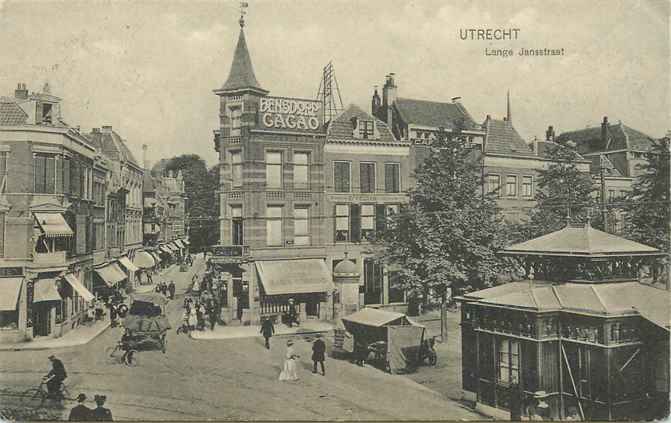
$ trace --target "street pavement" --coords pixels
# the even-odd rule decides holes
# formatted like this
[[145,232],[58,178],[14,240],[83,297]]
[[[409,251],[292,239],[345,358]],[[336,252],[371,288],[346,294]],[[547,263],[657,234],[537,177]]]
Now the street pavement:
[[[191,420],[195,419],[262,420],[377,420],[422,419],[478,420],[483,418],[466,407],[402,375],[390,375],[376,369],[356,366],[346,361],[327,358],[326,376],[311,374],[309,335],[275,336],[271,341],[271,351],[265,350],[262,337],[219,340],[197,340],[175,333],[181,314],[182,301],[194,271],[202,274],[204,264],[200,256],[192,268],[182,273],[175,267],[162,279],[175,280],[178,297],[167,305],[167,315],[173,327],[168,333],[167,352],[143,351],[138,354],[139,365],[133,368],[110,362],[104,351],[115,344],[121,335],[121,328],[110,328],[86,345],[46,351],[0,351],[0,409],[10,409],[18,403],[18,398],[12,395],[39,384],[40,377],[49,371],[48,355],[52,353],[64,361],[69,376],[66,382],[72,397],[83,391],[90,399],[96,394],[104,394],[116,420]],[[286,342],[289,338],[294,339],[300,356],[298,368],[300,380],[293,382],[278,382]],[[74,403],[68,400],[64,410],[55,410],[65,416]]]

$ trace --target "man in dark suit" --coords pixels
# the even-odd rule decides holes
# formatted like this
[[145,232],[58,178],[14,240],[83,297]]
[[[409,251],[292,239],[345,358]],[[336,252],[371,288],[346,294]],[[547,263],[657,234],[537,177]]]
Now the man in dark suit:
[[113,421],[112,414],[110,409],[104,407],[106,399],[106,395],[95,395],[94,399],[96,403],[97,407],[92,411],[91,416],[91,421]]
[[269,318],[264,318],[262,322],[260,333],[262,333],[262,334],[265,339],[265,348],[270,349],[269,339],[271,338],[274,333],[274,327],[271,319]]
[[69,416],[69,421],[90,421],[92,417],[92,410],[84,405],[83,404],[86,399],[86,394],[80,393],[77,397],[77,405],[71,409]]
[[321,365],[322,375],[325,375],[325,369],[324,364],[325,358],[326,344],[322,339],[321,334],[317,334],[312,346],[313,354],[312,353],[313,367],[313,373],[317,373],[317,366],[318,362]]
[[287,315],[288,321],[288,325],[291,329],[293,323],[299,324],[297,316],[297,311],[294,299],[293,298],[288,300],[289,305],[288,310],[288,317]]
[[54,355],[51,355],[47,358],[51,361],[52,367],[51,371],[46,375],[45,380],[49,394],[52,398],[56,398],[60,393],[60,387],[63,381],[67,378],[67,374],[63,364],[61,360],[57,359]]

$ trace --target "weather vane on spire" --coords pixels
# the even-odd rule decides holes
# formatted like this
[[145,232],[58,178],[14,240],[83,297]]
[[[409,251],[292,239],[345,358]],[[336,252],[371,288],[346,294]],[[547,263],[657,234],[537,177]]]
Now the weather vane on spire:
[[247,2],[240,2],[240,18],[239,23],[241,28],[243,28],[245,24],[244,17],[245,14],[247,13],[245,9],[249,6]]

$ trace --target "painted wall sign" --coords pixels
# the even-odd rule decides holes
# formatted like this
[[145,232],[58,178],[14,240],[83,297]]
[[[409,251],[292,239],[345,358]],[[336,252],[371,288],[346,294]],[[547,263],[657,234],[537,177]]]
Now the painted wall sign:
[[319,101],[276,97],[264,97],[260,99],[259,112],[259,126],[264,129],[304,132],[320,132],[322,128],[322,105]]

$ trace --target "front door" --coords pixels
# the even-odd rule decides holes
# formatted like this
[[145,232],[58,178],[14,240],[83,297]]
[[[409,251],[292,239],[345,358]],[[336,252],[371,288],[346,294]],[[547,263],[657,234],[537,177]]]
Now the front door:
[[51,307],[48,302],[42,302],[40,303],[35,303],[33,306],[33,336],[48,336],[51,331]]
[[312,299],[306,302],[306,314],[308,318],[319,318],[319,309],[320,305],[319,301],[315,299],[313,301]]

